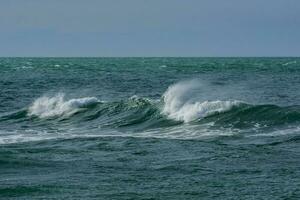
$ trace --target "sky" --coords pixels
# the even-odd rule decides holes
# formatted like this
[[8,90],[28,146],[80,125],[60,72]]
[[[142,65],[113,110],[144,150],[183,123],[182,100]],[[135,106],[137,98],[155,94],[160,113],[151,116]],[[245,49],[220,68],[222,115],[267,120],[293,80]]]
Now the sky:
[[66,57],[89,56],[95,57],[156,56],[197,56],[201,57],[252,56],[300,56],[300,0],[295,0],[0,0],[0,56],[4,57],[9,56],[52,56]]

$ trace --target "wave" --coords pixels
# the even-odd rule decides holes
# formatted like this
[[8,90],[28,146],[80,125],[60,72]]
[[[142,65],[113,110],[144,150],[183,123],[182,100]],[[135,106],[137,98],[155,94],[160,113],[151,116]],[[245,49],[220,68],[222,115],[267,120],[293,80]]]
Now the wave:
[[298,126],[300,122],[300,106],[281,107],[276,105],[253,105],[237,100],[199,100],[199,87],[203,87],[203,85],[190,81],[185,81],[170,86],[160,99],[155,100],[136,96],[126,99],[113,102],[104,102],[95,97],[88,97],[71,99],[67,99],[65,94],[59,93],[53,96],[43,96],[36,99],[29,107],[16,112],[0,114],[0,122],[4,122],[12,124],[23,123],[27,126],[35,126],[44,125],[51,121],[51,123],[59,126],[61,122],[65,122],[77,124],[80,123],[86,127],[114,128],[133,131],[147,131],[152,129],[165,128],[169,128],[173,131],[177,129],[183,131],[180,127],[188,127],[197,126],[191,130],[197,132],[205,126],[205,131],[209,133],[209,128],[221,130],[225,128],[244,130],[251,129],[260,129],[276,128],[284,126]]
[[105,102],[101,101],[95,97],[89,97],[65,100],[65,94],[60,93],[52,97],[47,96],[43,96],[35,100],[28,109],[28,116],[35,116],[42,119],[51,118],[69,118],[78,113],[90,112],[90,115],[85,115],[84,118],[90,120],[105,116],[115,119],[118,119],[119,125],[122,126],[129,123],[120,123],[121,121],[130,121],[130,123],[140,123],[154,118],[158,119],[162,119],[188,123],[196,120],[200,120],[211,115],[228,111],[234,107],[240,106],[241,102],[236,100],[230,101],[222,101],[218,100],[212,101],[197,101],[197,99],[193,99],[194,95],[193,90],[198,86],[192,81],[188,82],[183,82],[170,86],[163,95],[161,100],[153,100],[136,96],[131,97],[127,100],[123,100],[118,102]]

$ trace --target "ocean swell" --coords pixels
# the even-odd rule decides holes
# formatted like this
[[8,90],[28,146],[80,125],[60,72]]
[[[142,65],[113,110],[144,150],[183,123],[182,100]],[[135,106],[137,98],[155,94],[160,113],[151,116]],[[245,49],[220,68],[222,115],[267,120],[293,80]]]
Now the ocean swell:
[[[201,87],[204,87],[199,82],[190,81],[186,82],[180,82],[169,87],[165,92],[160,99],[155,100],[142,97],[135,96],[117,101],[104,102],[95,97],[88,97],[67,99],[63,93],[59,93],[53,96],[43,96],[38,98],[28,107],[15,112],[3,113],[0,116],[0,122],[11,127],[8,131],[3,132],[0,138],[0,144],[66,137],[89,136],[105,136],[116,135],[120,136],[149,137],[188,139],[216,136],[229,136],[239,134],[253,135],[257,136],[265,134],[266,135],[292,134],[294,135],[299,133],[300,120],[300,106],[295,105],[284,107],[266,104],[258,105],[249,104],[236,100],[203,100],[206,98],[198,95],[205,95],[205,92],[201,93]],[[24,132],[23,127],[37,132]],[[49,130],[45,127],[52,127]],[[16,128],[16,134],[13,132]]]
[[[92,119],[98,118],[106,115],[113,119],[117,117],[120,122],[120,118],[133,120],[133,118],[151,119],[151,116],[144,116],[149,114],[160,115],[158,118],[167,117],[168,119],[186,123],[189,122],[202,119],[206,117],[214,114],[228,111],[232,108],[241,104],[241,101],[222,101],[218,100],[212,101],[199,101],[194,99],[195,93],[194,89],[198,87],[193,81],[188,82],[180,82],[169,87],[162,97],[161,101],[157,100],[153,100],[136,96],[130,97],[129,99],[116,102],[103,102],[95,97],[88,97],[66,100],[64,93],[59,93],[52,97],[46,96],[42,96],[34,101],[27,111],[27,116],[35,116],[42,119],[61,117],[67,118],[81,111],[90,111],[91,116],[85,116],[85,118]],[[96,105],[90,109],[88,108],[92,105]]]
[[[256,128],[275,127],[285,125],[297,125],[300,121],[300,107],[296,106],[282,107],[274,105],[252,105],[236,100],[200,100],[199,95],[203,95],[196,89],[200,85],[192,81],[188,82],[180,82],[170,86],[162,96],[161,100],[156,100],[135,96],[120,101],[104,102],[95,97],[90,97],[67,99],[63,93],[59,93],[53,96],[43,96],[36,99],[28,108],[13,112],[0,115],[0,121],[6,121],[10,123],[28,123],[37,125],[41,122],[46,124],[48,120],[54,120],[59,125],[62,121],[75,124],[82,123],[89,127],[89,122],[94,126],[114,128],[125,128],[139,130],[163,127],[181,126],[183,123],[188,125],[197,124],[199,125],[208,123],[217,128],[224,127],[228,127],[241,129]],[[41,119],[42,121],[36,119]]]

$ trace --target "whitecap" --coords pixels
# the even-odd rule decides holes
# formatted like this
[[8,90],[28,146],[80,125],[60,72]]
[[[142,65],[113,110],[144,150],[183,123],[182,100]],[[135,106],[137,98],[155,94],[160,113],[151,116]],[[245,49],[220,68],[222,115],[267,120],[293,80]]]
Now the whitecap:
[[168,116],[169,118],[180,121],[189,122],[194,120],[203,118],[212,114],[219,112],[224,112],[230,110],[234,106],[240,105],[241,101],[222,101],[218,100],[210,101],[196,101],[192,98],[194,89],[199,88],[199,83],[195,81],[188,81],[184,82],[180,82],[174,85],[170,86],[163,96],[164,104],[162,111],[162,113]]
[[298,62],[296,61],[292,61],[284,63],[281,65],[285,66],[293,64],[296,64]]
[[100,102],[96,97],[89,97],[66,100],[64,98],[64,94],[60,93],[52,97],[44,96],[43,96],[35,100],[28,110],[28,115],[31,116],[37,116],[40,118],[46,118],[58,116],[69,116],[73,114],[83,108],[90,105],[95,103]]

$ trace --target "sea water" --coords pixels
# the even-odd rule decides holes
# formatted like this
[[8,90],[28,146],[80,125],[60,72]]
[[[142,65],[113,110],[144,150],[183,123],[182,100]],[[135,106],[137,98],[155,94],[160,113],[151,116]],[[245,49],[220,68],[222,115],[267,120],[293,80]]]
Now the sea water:
[[300,199],[300,58],[0,58],[0,199]]

